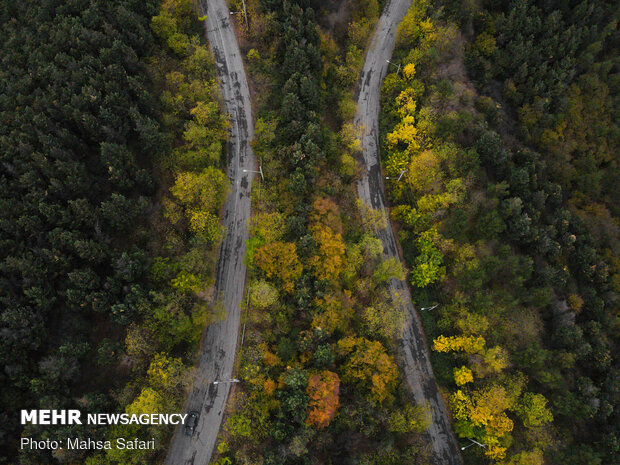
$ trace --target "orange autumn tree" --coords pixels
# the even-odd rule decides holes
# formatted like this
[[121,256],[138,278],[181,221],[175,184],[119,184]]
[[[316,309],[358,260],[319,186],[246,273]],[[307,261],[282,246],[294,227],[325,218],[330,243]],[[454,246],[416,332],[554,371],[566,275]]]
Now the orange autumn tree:
[[309,219],[310,227],[311,230],[318,226],[323,225],[329,228],[336,233],[342,234],[342,224],[340,210],[336,203],[329,199],[328,198],[320,197],[313,202],[312,209]]
[[284,291],[288,293],[293,292],[294,282],[302,275],[302,265],[297,256],[295,244],[277,241],[264,245],[257,250],[254,256],[254,264],[264,273],[267,278],[274,278],[280,280]]
[[317,374],[311,376],[308,381],[308,385],[306,391],[309,397],[309,403],[306,424],[313,425],[318,429],[326,428],[335,415],[339,404],[339,392],[340,380],[338,374],[325,370]]

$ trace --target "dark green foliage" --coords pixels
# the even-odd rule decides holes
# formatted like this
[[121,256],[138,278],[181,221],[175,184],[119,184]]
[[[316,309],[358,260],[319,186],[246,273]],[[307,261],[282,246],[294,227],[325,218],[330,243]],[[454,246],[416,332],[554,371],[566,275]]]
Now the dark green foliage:
[[[146,255],[127,240],[143,222],[147,202],[144,196],[152,193],[147,160],[163,148],[161,134],[153,113],[154,104],[145,81],[141,59],[152,45],[148,21],[156,2],[81,0],[4,2],[0,7],[0,182],[0,291],[2,306],[0,321],[0,383],[3,387],[0,403],[9,420],[2,422],[2,441],[11,440],[5,454],[15,455],[17,408],[59,408],[71,406],[72,385],[81,378],[80,363],[96,349],[89,346],[87,334],[96,318],[127,324],[136,316],[146,292],[142,287]],[[24,458],[24,463],[47,463],[49,451],[34,458]]]
[[313,355],[313,360],[316,367],[320,369],[326,369],[330,368],[333,364],[335,360],[335,355],[331,347],[328,344],[318,345]]
[[[602,202],[617,215],[617,189],[618,169],[614,149],[619,143],[619,132],[613,118],[617,88],[617,59],[611,51],[617,47],[617,36],[614,32],[618,21],[618,11],[613,2],[534,2],[530,0],[517,0],[511,2],[489,3],[487,10],[481,11],[471,25],[476,36],[468,48],[468,60],[474,78],[494,89],[503,88],[503,97],[511,103],[518,114],[521,125],[521,135],[525,142],[534,142],[553,155],[547,161],[558,183],[584,194],[597,202]],[[494,51],[485,54],[481,48],[482,37],[495,41]]]
[[276,133],[280,145],[278,151],[290,173],[289,188],[294,195],[304,198],[309,194],[316,175],[316,163],[324,157],[322,150],[323,142],[322,125],[319,115],[321,108],[321,94],[319,86],[319,79],[322,66],[320,51],[320,41],[314,18],[314,10],[305,7],[304,2],[292,1],[264,2],[263,7],[276,13],[277,54],[275,58],[280,70],[277,78],[282,89]]

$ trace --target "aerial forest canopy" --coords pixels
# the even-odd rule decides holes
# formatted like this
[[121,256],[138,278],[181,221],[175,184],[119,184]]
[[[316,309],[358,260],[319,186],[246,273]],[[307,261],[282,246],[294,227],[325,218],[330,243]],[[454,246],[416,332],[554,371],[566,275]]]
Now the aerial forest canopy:
[[404,171],[402,182],[388,182],[393,218],[397,222],[416,302],[425,307],[437,301],[438,308],[422,315],[434,355],[434,369],[440,383],[448,390],[455,431],[464,440],[470,437],[487,446],[467,448],[466,462],[477,463],[485,457],[493,463],[527,464],[599,464],[619,461],[620,373],[617,360],[620,277],[618,204],[618,105],[617,8],[610,2],[541,2],[518,0],[510,2],[440,2],[444,12],[436,12],[432,1],[416,1],[402,23],[393,60],[401,64],[402,72],[389,74],[384,81],[382,104],[383,163],[387,176],[396,177]]
[[68,0],[8,1],[0,5],[0,255],[0,366],[1,403],[0,462],[32,464],[83,461],[88,451],[24,451],[16,458],[19,434],[51,438],[157,435],[158,449],[149,453],[92,458],[92,463],[146,463],[166,447],[168,430],[89,430],[87,426],[19,427],[19,408],[78,408],[90,412],[112,411],[155,412],[178,411],[183,401],[187,370],[184,362],[190,361],[209,313],[208,301],[200,293],[211,284],[217,246],[222,234],[217,214],[228,191],[228,180],[221,170],[227,123],[220,113],[213,61],[204,40],[194,4],[189,0],[143,1]]
[[[424,327],[434,372],[466,465],[603,465],[620,463],[620,307],[620,202],[617,2],[586,0],[415,0],[398,29],[396,46],[381,90],[380,155],[390,216],[357,199],[357,181],[362,177],[360,129],[353,124],[359,79],[372,32],[387,0],[229,0],[230,17],[245,59],[255,117],[253,149],[265,178],[254,177],[246,258],[248,278],[233,390],[212,459],[213,465],[270,464],[428,465],[431,453],[427,432],[432,417],[426,405],[415,405],[401,365],[400,339],[409,317],[403,296],[392,290],[393,280],[406,280]],[[228,128],[202,17],[194,0],[2,0],[0,14],[0,463],[114,465],[163,463],[172,430],[150,426],[19,425],[19,409],[79,409],[85,412],[167,413],[183,411],[204,327],[222,316],[222,296],[215,295],[213,275],[224,231],[219,218],[232,181],[226,174]],[[153,451],[19,450],[18,438],[156,438]],[[385,228],[392,220],[403,260],[387,258],[377,232]]]
[[356,201],[354,181],[358,172],[353,155],[358,145],[348,109],[372,25],[378,18],[379,2],[352,2],[351,14],[343,19],[342,44],[337,44],[328,29],[321,26],[323,2],[262,0],[247,2],[249,21],[247,54],[251,78],[260,93],[254,150],[266,176],[254,198],[247,257],[250,276],[247,317],[235,396],[230,416],[224,422],[213,463],[220,465],[248,463],[292,464],[310,463],[423,464],[428,460],[428,448],[423,438],[428,422],[427,407],[413,403],[397,364],[395,337],[402,332],[405,322],[404,304],[388,290],[391,278],[403,279],[405,271],[397,260],[384,260],[382,244],[372,230],[386,226],[386,215]]
[[153,99],[146,86],[141,58],[153,43],[147,20],[156,2],[50,1],[3,2],[0,8],[1,27],[0,156],[1,299],[2,307],[0,344],[3,442],[16,438],[16,409],[37,406],[44,408],[67,406],[71,384],[80,376],[80,361],[92,350],[85,335],[89,323],[99,319],[125,325],[136,317],[146,292],[141,282],[145,271],[145,253],[138,243],[126,239],[141,222],[148,202],[144,197],[153,193],[153,182],[147,168],[149,159],[161,150],[162,136],[153,117]]

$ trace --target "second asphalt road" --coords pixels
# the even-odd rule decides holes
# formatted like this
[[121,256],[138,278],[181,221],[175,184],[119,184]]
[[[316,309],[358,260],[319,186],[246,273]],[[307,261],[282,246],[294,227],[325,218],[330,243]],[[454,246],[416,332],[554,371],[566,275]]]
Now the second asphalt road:
[[[355,124],[362,129],[361,152],[365,173],[358,183],[358,196],[368,205],[387,213],[383,182],[379,159],[378,135],[381,85],[386,73],[395,43],[398,26],[411,4],[411,0],[389,0],[375,30],[365,62],[360,80],[360,89]],[[402,368],[416,404],[428,406],[432,417],[426,436],[430,454],[434,465],[458,465],[462,463],[459,448],[453,434],[445,404],[438,390],[430,362],[428,348],[425,341],[420,319],[413,306],[409,289],[404,281],[391,280],[392,292],[399,294],[407,308],[408,322],[401,342]],[[375,231],[383,243],[385,256],[400,258],[393,231],[389,222],[387,228]]]

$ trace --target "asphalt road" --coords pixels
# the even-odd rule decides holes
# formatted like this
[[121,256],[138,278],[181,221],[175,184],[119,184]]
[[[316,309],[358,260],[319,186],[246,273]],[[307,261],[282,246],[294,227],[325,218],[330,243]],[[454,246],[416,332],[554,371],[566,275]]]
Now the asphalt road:
[[[381,85],[390,65],[385,61],[390,59],[394,47],[398,25],[408,10],[412,0],[389,0],[375,30],[360,79],[360,91],[355,123],[362,128],[361,147],[361,155],[365,169],[365,174],[358,182],[358,196],[366,203],[374,208],[386,211],[383,178],[379,161],[378,136]],[[429,406],[432,417],[432,421],[426,435],[434,465],[460,465],[462,461],[459,448],[455,439],[444,401],[440,396],[429,359],[429,350],[426,343],[420,319],[413,305],[408,285],[404,281],[391,280],[392,291],[400,294],[408,309],[408,322],[401,341],[400,349],[404,373],[416,404]],[[400,257],[393,231],[389,222],[387,228],[375,231],[383,244],[386,257]]]
[[225,0],[200,0],[202,11],[207,16],[205,27],[215,60],[223,98],[230,117],[230,140],[228,146],[228,176],[231,181],[232,191],[225,204],[223,220],[226,236],[220,248],[216,272],[215,288],[223,303],[226,316],[224,320],[208,325],[202,340],[200,357],[193,385],[185,406],[186,412],[200,411],[200,418],[193,437],[186,435],[182,426],[178,428],[172,440],[166,461],[166,465],[205,465],[209,463],[217,438],[231,385],[225,382],[214,386],[213,381],[226,381],[232,378],[233,368],[239,331],[240,315],[246,276],[244,258],[248,236],[247,224],[250,217],[250,195],[253,173],[242,170],[256,170],[254,157],[250,143],[254,132],[249,91],[241,56]]

